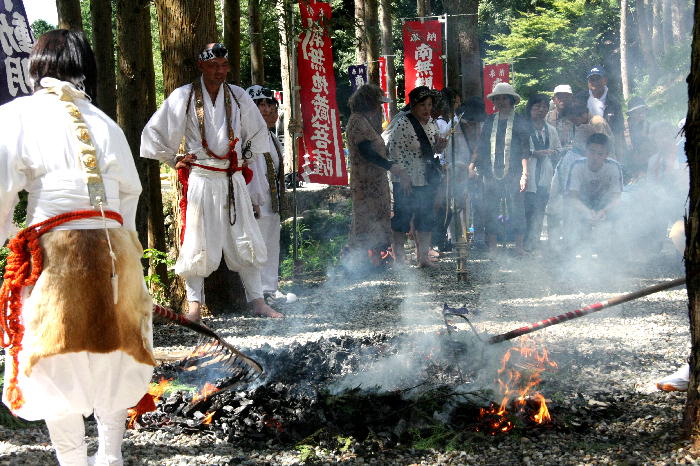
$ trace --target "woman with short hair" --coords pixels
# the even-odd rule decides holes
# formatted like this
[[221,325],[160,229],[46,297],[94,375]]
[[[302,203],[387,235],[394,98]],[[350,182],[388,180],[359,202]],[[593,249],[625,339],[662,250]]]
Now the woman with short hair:
[[529,132],[530,156],[527,162],[529,175],[525,192],[524,204],[526,221],[525,248],[529,251],[534,250],[539,242],[543,224],[545,210],[549,197],[549,189],[561,147],[557,129],[545,121],[549,107],[549,97],[542,94],[536,94],[529,99],[525,111],[525,115],[529,123]]
[[96,68],[93,53],[82,31],[53,30],[39,38],[30,56],[29,72],[35,86],[33,95],[19,98],[0,107],[0,124],[4,131],[0,144],[0,244],[5,242],[19,191],[28,191],[27,222],[30,226],[13,237],[0,297],[3,314],[3,344],[7,342],[3,401],[17,415],[28,420],[44,419],[61,465],[88,465],[83,417],[94,413],[100,441],[94,464],[122,464],[121,446],[128,408],[136,405],[147,389],[155,362],[152,349],[151,299],[145,286],[141,266],[142,248],[135,230],[136,209],[141,188],[129,145],[120,127],[90,102],[95,90]]

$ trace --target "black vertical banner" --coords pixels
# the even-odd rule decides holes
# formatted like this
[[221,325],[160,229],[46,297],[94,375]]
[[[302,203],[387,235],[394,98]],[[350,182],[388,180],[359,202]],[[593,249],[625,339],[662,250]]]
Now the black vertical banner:
[[28,72],[29,64],[29,54],[33,46],[34,42],[22,0],[0,0],[0,105],[20,96],[32,94]]

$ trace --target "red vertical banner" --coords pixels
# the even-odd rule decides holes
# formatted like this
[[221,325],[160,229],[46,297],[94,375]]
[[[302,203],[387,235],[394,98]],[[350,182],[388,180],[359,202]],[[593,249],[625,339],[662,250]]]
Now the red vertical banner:
[[411,90],[419,86],[426,86],[433,89],[442,89],[444,85],[442,56],[443,52],[442,42],[443,38],[442,23],[436,19],[428,21],[405,21],[403,26],[404,63],[405,69],[405,89],[406,101]]
[[486,111],[489,114],[494,113],[494,108],[491,100],[486,97],[488,95],[492,92],[495,85],[501,82],[509,83],[509,76],[510,64],[493,64],[491,65],[484,65],[483,70],[484,96]]
[[329,3],[319,0],[300,0],[299,4],[303,29],[298,47],[298,69],[301,105],[304,133],[303,137],[305,150],[299,154],[300,174],[305,181],[335,185],[347,185],[348,181],[336,95],[336,86],[334,74],[331,41],[328,30],[332,11]]
[[[385,97],[389,98],[387,79],[387,56],[381,56],[378,58],[379,66],[379,79],[380,87],[383,92]],[[382,104],[384,120],[388,122],[390,121],[389,103]]]

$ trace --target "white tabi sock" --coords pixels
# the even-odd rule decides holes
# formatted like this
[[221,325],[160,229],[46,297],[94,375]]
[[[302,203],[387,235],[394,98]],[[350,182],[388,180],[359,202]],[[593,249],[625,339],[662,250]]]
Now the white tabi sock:
[[97,422],[99,441],[98,451],[95,457],[95,466],[119,466],[123,465],[123,460],[121,448],[127,416],[127,410],[125,409],[110,413],[95,412],[95,418]]
[[60,466],[87,466],[88,462],[87,457],[87,445],[85,442],[85,430],[83,416],[78,414],[56,419],[46,421],[52,443],[55,449]]

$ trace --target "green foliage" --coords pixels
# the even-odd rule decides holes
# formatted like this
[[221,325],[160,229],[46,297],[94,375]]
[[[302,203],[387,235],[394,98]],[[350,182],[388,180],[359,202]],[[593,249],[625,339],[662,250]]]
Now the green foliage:
[[525,97],[538,92],[550,92],[557,84],[570,83],[575,91],[586,89],[585,75],[588,69],[595,64],[604,64],[618,29],[619,13],[615,3],[608,0],[591,1],[587,0],[555,0],[551,2],[537,2],[548,7],[538,6],[513,18],[507,31],[497,33],[487,42],[490,47],[486,54],[486,62],[491,63],[511,62],[514,69],[514,84],[519,93]]
[[[340,252],[347,242],[347,234],[350,224],[350,219],[349,215],[335,213],[331,214],[326,211],[309,211],[304,214],[304,218],[298,220],[297,225],[298,257],[301,269],[297,271],[303,274],[324,274],[329,266],[333,266],[337,264],[340,256]],[[280,278],[291,278],[294,272],[292,223],[288,220],[282,225],[281,240],[283,256],[280,268]]]
[[0,279],[4,276],[4,272],[5,270],[7,257],[10,251],[9,248],[2,246],[4,247],[0,247]]
[[648,74],[640,75],[634,82],[635,91],[633,95],[642,97],[654,111],[657,118],[670,121],[674,124],[686,116],[686,103],[688,99],[688,86],[685,80],[690,68],[690,42],[671,47],[667,53],[660,58],[660,64],[658,68],[663,74],[652,83]]
[[45,33],[54,29],[55,29],[55,26],[50,24],[46,21],[41,19],[35,21],[31,24],[31,28],[33,36],[35,40]]
[[167,304],[168,300],[167,296],[168,290],[155,270],[157,265],[166,264],[168,271],[168,278],[171,282],[175,277],[173,270],[174,260],[168,256],[168,253],[154,249],[144,249],[143,258],[148,260],[149,264],[149,273],[144,278],[153,299],[156,303]]
[[[328,267],[336,265],[339,259],[341,250],[347,242],[347,235],[340,235],[324,241],[316,239],[310,237],[310,229],[303,224],[303,222],[299,222],[297,225],[299,243],[298,258],[301,267],[299,272],[303,274],[325,274]],[[280,277],[284,279],[292,278],[294,272],[293,247],[290,240],[290,244],[286,255],[283,259],[280,266]]]
[[295,447],[296,450],[299,451],[299,460],[302,464],[310,462],[318,461],[318,457],[315,451],[315,447],[305,444],[300,444]]

